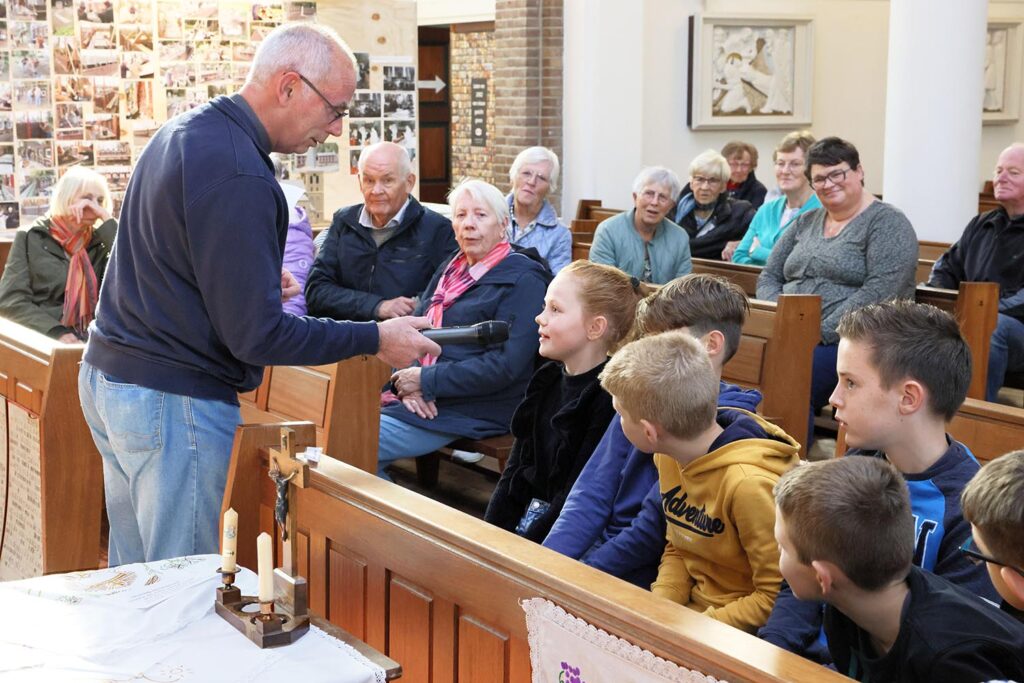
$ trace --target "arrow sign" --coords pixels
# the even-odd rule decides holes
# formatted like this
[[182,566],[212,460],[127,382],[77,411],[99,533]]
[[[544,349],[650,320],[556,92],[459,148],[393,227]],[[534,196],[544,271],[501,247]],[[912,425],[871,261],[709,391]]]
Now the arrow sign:
[[421,80],[417,81],[417,87],[420,89],[433,89],[435,93],[440,91],[446,87],[446,83],[437,76],[435,75],[432,80],[426,81]]

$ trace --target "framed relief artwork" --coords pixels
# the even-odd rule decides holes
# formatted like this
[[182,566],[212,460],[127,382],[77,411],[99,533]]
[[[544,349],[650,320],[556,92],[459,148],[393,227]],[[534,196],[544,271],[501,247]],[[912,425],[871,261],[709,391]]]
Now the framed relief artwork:
[[698,15],[690,16],[689,35],[688,124],[691,129],[796,128],[810,125],[813,52],[812,19],[801,17],[761,17]]
[[1023,35],[1021,21],[990,22],[987,27],[984,70],[983,123],[1009,123],[1018,121],[1019,113],[1022,48]]

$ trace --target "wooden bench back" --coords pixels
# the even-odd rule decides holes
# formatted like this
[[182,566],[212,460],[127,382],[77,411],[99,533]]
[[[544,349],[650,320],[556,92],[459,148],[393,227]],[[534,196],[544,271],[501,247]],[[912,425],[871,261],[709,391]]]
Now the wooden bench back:
[[[311,609],[401,663],[405,680],[427,683],[482,680],[491,683],[529,683],[531,668],[522,599],[548,598],[579,618],[680,665],[729,681],[840,681],[839,675],[734,629],[455,510],[326,457],[311,473],[309,487],[297,491],[295,506],[298,528],[299,572],[307,579]],[[260,531],[272,532],[273,487],[266,474],[266,448],[278,445],[277,427],[258,425],[238,428],[224,503],[239,512],[238,562],[243,566],[254,567],[255,535]],[[295,443],[300,447],[315,438],[313,425],[296,425]]]
[[322,366],[279,366],[266,368],[263,382],[255,391],[240,395],[243,422],[262,423],[288,421],[310,421],[316,426],[317,442],[326,452],[368,472],[376,472],[379,423],[379,390],[390,376],[391,368],[373,356],[358,356],[334,364]]
[[66,345],[13,322],[0,319],[0,498],[0,579],[25,578],[36,575],[98,567],[103,490],[101,461],[82,412],[78,394],[78,373],[84,347],[80,344]]
[[[759,389],[764,397],[758,411],[772,420],[803,445],[806,439],[807,423],[810,401],[811,371],[813,351],[820,335],[820,297],[813,295],[782,295],[777,303],[758,300],[750,301],[750,313],[744,326],[740,344],[736,354],[723,368],[723,381]],[[802,446],[801,453],[806,458],[806,448]]]
[[921,240],[919,243],[919,258],[934,261],[939,259],[951,246],[951,244],[943,242]]
[[601,200],[580,199],[575,220],[588,221],[594,221],[598,223],[606,219],[622,213],[622,209],[615,209],[608,207],[603,207]]

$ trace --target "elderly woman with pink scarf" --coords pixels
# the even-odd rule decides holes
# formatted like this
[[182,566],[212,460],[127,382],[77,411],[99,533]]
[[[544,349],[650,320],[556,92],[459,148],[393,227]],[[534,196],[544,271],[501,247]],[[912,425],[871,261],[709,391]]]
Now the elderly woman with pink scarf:
[[539,340],[535,317],[541,312],[550,272],[535,250],[512,247],[505,234],[509,221],[508,205],[498,188],[476,179],[461,182],[449,195],[453,226],[459,251],[436,271],[415,314],[426,315],[434,327],[465,326],[488,320],[506,321],[510,326],[508,341],[486,345],[448,345],[439,357],[425,356],[416,366],[395,372],[389,390],[382,397],[378,455],[378,475],[387,478],[385,467],[395,459],[425,455],[461,437],[480,438],[508,433],[513,412],[521,400],[533,371]]
[[110,212],[110,193],[104,176],[83,167],[73,166],[65,173],[54,188],[48,213],[17,233],[0,283],[0,315],[65,343],[74,343],[85,340],[88,326],[94,315],[99,287],[108,261],[117,225]]

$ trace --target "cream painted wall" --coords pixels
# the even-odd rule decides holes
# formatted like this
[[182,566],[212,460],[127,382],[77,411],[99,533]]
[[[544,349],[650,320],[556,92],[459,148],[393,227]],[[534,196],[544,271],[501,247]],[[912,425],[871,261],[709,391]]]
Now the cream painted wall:
[[[689,160],[708,147],[719,149],[728,139],[741,138],[757,145],[762,154],[756,175],[771,188],[774,184],[770,153],[785,131],[691,131],[686,127],[686,65],[688,57],[688,17],[695,12],[710,14],[775,14],[805,16],[814,18],[813,132],[820,137],[833,134],[852,140],[860,150],[869,191],[882,192],[889,9],[889,0],[758,0],[755,10],[749,0],[643,0],[623,9],[617,0],[566,0],[566,104],[563,208],[570,217],[579,197],[600,197],[611,206],[629,206],[631,181],[642,165],[667,164],[685,180]],[[1014,140],[1024,140],[1024,121],[1012,125],[984,126],[977,189],[989,176],[999,151]],[[1024,18],[1024,0],[992,0],[989,11],[990,18]],[[571,105],[576,97],[583,97],[583,106]]]
[[484,21],[495,21],[495,0],[417,0],[417,10],[418,22],[419,26],[434,25],[440,25]]

